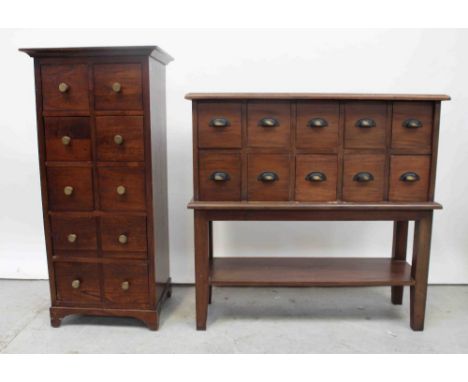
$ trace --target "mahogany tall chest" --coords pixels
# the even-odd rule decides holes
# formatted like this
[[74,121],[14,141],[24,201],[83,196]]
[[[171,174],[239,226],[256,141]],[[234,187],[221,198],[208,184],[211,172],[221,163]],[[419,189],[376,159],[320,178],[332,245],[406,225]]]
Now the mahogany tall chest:
[[43,209],[52,304],[50,312],[52,326],[57,327],[64,316],[72,314],[123,316],[135,317],[145,322],[153,330],[158,329],[158,317],[161,304],[170,295],[166,159],[165,67],[173,58],[155,46],[126,47],[33,49],[20,49],[34,58],[40,167]]
[[[193,102],[194,197],[188,207],[194,209],[195,220],[196,323],[199,330],[206,329],[207,314],[213,286],[390,286],[392,303],[401,305],[404,286],[410,286],[410,325],[413,330],[423,330],[426,298],[433,210],[441,208],[434,200],[438,139],[441,101],[450,99],[447,95],[369,94],[323,94],[191,93],[185,97]],[[215,257],[213,251],[213,221],[272,220],[305,221],[343,220],[394,221],[392,257],[361,258],[291,257],[274,258]],[[406,261],[408,221],[415,221],[413,253],[411,264]]]

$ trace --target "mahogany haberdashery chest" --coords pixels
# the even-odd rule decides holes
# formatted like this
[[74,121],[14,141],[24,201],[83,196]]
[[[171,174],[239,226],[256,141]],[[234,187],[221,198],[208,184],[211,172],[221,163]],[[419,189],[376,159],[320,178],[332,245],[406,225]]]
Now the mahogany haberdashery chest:
[[[392,303],[402,304],[403,286],[410,286],[411,326],[414,330],[423,330],[427,284],[432,218],[433,210],[441,207],[434,199],[439,125],[441,101],[450,99],[445,95],[374,94],[258,93],[191,93],[186,96],[193,104],[194,198],[189,204],[195,214],[195,248],[197,329],[206,329],[207,312],[213,286],[392,286]],[[287,220],[291,221],[316,220],[388,220],[394,222],[392,257],[386,258],[299,258],[291,257],[275,258],[215,257],[213,253],[213,220]],[[408,221],[415,221],[414,251],[411,266],[406,260]]]
[[165,66],[173,59],[156,46],[129,47],[20,49],[34,58],[40,168],[44,222],[52,304],[50,311],[52,326],[58,327],[63,317],[72,314],[119,316],[135,317],[145,322],[149,328],[157,330],[159,310],[165,298],[170,296],[166,163]]

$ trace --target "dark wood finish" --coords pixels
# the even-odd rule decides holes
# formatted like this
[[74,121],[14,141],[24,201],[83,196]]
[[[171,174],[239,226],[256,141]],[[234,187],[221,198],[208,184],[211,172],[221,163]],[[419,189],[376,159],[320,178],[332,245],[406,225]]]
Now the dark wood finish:
[[[429,183],[431,159],[430,156],[421,155],[417,156],[401,155],[391,156],[390,179],[389,201],[401,201],[405,202],[418,201],[423,201],[428,200]],[[408,172],[412,172],[419,176],[419,180],[412,182],[408,182],[401,179],[402,176]]]
[[[406,261],[407,246],[408,226],[408,221],[395,221],[394,224],[393,236],[392,255],[393,260]],[[399,286],[392,286],[391,291],[391,300],[393,304],[397,305],[401,305],[403,300],[403,287]]]
[[[96,117],[96,129],[97,155],[99,161],[144,161],[144,141],[143,116],[103,116],[101,117]],[[115,142],[120,136],[123,141],[121,143]]]
[[413,285],[414,283],[411,277],[411,266],[405,261],[377,258],[268,258],[264,257],[252,258],[214,258],[210,278],[210,284],[216,286],[352,286]]
[[[190,93],[185,98],[193,100],[194,199],[187,205],[195,212],[195,252],[197,329],[206,330],[208,305],[212,302],[212,286],[316,286],[381,285],[392,287],[392,303],[402,304],[403,286],[411,286],[411,327],[417,331],[423,328],[432,211],[443,207],[434,201],[435,176],[441,101],[451,99],[443,95],[378,94],[261,93]],[[213,221],[278,221],[394,221],[392,259],[260,258],[216,258],[213,252]],[[235,105],[236,133],[228,143],[221,139],[222,132],[216,133],[206,127],[211,114],[221,118],[229,113],[227,105]],[[416,221],[413,261],[411,266],[405,261],[409,220]],[[225,168],[235,175],[235,183],[226,182],[215,187],[208,180],[211,173]],[[405,175],[406,183],[399,178],[406,172],[416,172],[420,179],[410,183],[417,177]],[[275,181],[261,182],[258,175],[269,171],[267,179]],[[269,118],[268,127],[261,127],[262,118]],[[205,114],[203,127],[200,122],[200,113]]]
[[[345,154],[344,161],[343,190],[343,198],[346,201],[361,202],[378,202],[384,200],[384,178],[385,156],[380,154]],[[366,182],[360,182],[355,179],[356,175],[362,172],[368,172],[373,176],[373,180]]]
[[[338,161],[336,155],[300,154],[296,156],[296,179],[295,190],[296,188],[295,200],[303,202],[315,202],[334,201],[337,197],[337,181]],[[321,181],[311,181],[307,176],[314,172],[324,174],[325,180]]]
[[[22,50],[35,58],[36,102],[43,210],[52,305],[50,310],[52,326],[58,327],[63,317],[70,314],[80,314],[136,317],[145,322],[148,328],[158,329],[160,309],[165,299],[171,295],[169,272],[165,119],[165,66],[172,58],[156,47],[143,47],[27,49]],[[73,192],[68,197],[64,193],[64,186],[73,186]],[[119,195],[116,189],[120,184],[126,187],[124,194]],[[115,143],[115,135],[122,135],[122,144]],[[123,234],[127,237],[126,243],[120,243],[118,237]],[[61,81],[68,85],[63,93],[59,88]],[[68,239],[71,233],[76,235],[75,239]]]

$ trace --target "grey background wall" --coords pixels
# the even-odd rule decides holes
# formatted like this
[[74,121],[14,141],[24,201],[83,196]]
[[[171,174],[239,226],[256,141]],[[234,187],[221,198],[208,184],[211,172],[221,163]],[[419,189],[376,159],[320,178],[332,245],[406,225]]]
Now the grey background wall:
[[[42,221],[38,169],[32,60],[16,50],[21,47],[94,46],[107,45],[158,45],[176,58],[167,68],[167,92],[171,257],[172,277],[175,282],[193,282],[193,214],[185,208],[192,194],[191,106],[183,97],[189,91],[375,92],[448,93],[454,100],[443,104],[436,199],[445,207],[435,215],[430,283],[468,283],[468,216],[466,164],[468,160],[468,116],[466,112],[468,76],[468,30],[407,30],[95,30],[0,30],[0,45],[2,49],[0,79],[0,105],[8,107],[1,110],[0,125],[0,278],[47,278],[47,273]],[[215,223],[215,252],[221,256],[389,256],[391,248],[392,223],[336,222],[291,224],[286,222]]]

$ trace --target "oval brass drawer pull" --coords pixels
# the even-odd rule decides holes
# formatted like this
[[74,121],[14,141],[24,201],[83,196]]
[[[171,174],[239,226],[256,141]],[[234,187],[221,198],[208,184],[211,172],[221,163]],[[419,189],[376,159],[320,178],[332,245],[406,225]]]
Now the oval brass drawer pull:
[[118,240],[120,244],[126,244],[128,241],[128,236],[124,234],[120,234],[122,235],[119,235]]
[[77,239],[77,235],[73,233],[71,235],[70,233],[67,237],[68,242],[70,243],[74,243]]
[[68,92],[68,91],[70,87],[69,85],[63,82],[59,84],[58,89],[61,93],[65,93]]
[[416,119],[408,119],[404,121],[403,124],[404,127],[412,129],[413,128],[419,128],[423,126],[422,122],[420,120]]
[[315,128],[325,127],[328,126],[328,122],[325,119],[321,118],[312,118],[307,124],[308,127]]
[[214,118],[209,122],[209,126],[219,128],[226,127],[230,126],[230,123],[228,119],[224,118]]
[[224,172],[213,172],[210,177],[211,180],[221,182],[230,180],[230,177],[228,173]]
[[112,84],[112,89],[115,93],[119,93],[120,92],[122,87],[120,83],[118,82],[116,82]]
[[361,182],[367,182],[372,181],[374,180],[374,176],[371,173],[367,172],[360,172],[356,174],[355,174],[353,178],[354,181]]
[[125,281],[121,283],[121,289],[125,291],[129,290],[130,286],[130,283],[127,281]]
[[264,118],[259,121],[259,125],[262,127],[267,127],[267,128],[279,126],[279,121],[274,118]]
[[263,172],[258,176],[257,180],[264,182],[273,182],[279,180],[279,178],[277,174],[273,172]]
[[73,289],[77,289],[79,288],[81,284],[80,280],[76,279],[72,281],[71,285]]
[[126,194],[126,187],[122,185],[119,185],[116,189],[117,194],[122,196],[122,195]]
[[71,186],[65,186],[63,190],[65,195],[67,196],[71,196],[73,194],[74,188]]
[[415,182],[420,180],[420,176],[414,172],[406,172],[400,176],[400,180],[406,182]]
[[369,128],[374,127],[376,126],[376,122],[372,119],[368,118],[363,118],[365,119],[361,119],[356,122],[356,127],[363,128]]
[[69,136],[63,136],[61,139],[62,144],[66,146],[70,144],[71,142],[71,137]]
[[322,182],[326,180],[327,179],[325,174],[321,172],[310,172],[305,178],[305,180],[312,182]]
[[114,143],[118,145],[122,145],[124,141],[123,137],[122,136],[117,134],[117,135],[114,136]]

